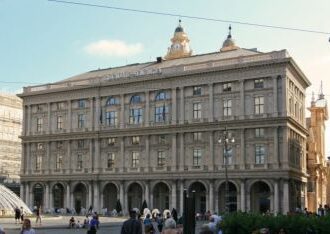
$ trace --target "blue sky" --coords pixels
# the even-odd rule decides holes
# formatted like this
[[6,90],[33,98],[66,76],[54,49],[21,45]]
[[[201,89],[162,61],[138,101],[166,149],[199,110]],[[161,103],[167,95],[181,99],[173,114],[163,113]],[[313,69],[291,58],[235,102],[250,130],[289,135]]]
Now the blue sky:
[[[51,83],[91,70],[153,60],[158,56],[164,56],[170,43],[170,39],[178,22],[178,17],[170,17],[63,4],[42,0],[0,0],[0,79],[1,91],[16,92],[30,83]],[[247,1],[241,0],[175,0],[162,1],[148,0],[71,0],[79,2],[106,5],[120,7],[221,19],[308,29],[330,32],[330,0],[311,1],[307,0],[251,0]],[[309,105],[311,92],[319,90],[320,80],[324,82],[324,93],[330,97],[330,50],[329,35],[314,34],[263,28],[232,24],[233,29],[232,34],[238,45],[244,48],[256,48],[265,52],[275,50],[287,49],[292,56],[313,84],[307,91],[307,100]],[[195,54],[218,51],[227,34],[228,24],[224,23],[195,20],[182,18],[182,24],[191,41],[191,46]],[[104,46],[104,50],[98,50]]]

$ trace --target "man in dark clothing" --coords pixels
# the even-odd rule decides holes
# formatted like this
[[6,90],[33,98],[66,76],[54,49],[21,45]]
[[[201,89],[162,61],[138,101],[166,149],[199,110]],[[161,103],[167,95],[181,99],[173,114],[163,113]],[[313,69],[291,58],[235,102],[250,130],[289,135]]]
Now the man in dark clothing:
[[138,220],[137,219],[137,214],[135,210],[130,210],[130,219],[125,221],[123,224],[121,231],[121,234],[142,234],[142,225],[140,221]]

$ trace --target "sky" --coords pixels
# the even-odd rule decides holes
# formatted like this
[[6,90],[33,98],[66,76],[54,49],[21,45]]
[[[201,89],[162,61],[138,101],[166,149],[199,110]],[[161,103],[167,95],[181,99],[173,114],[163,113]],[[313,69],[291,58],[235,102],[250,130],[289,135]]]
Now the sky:
[[[100,68],[114,67],[134,63],[152,61],[157,57],[165,55],[175,28],[178,24],[179,17],[173,17],[107,9],[60,3],[46,0],[0,0],[0,92],[20,93],[24,86],[56,82],[81,73]],[[67,0],[69,1],[108,6],[169,13],[177,15],[186,15],[226,20],[305,29],[318,31],[329,32],[329,34],[321,34],[292,31],[251,26],[232,23],[232,35],[239,47],[246,48],[256,48],[263,52],[286,49],[313,84],[306,91],[306,106],[309,106],[312,92],[318,93],[323,80],[323,91],[330,100],[330,0],[311,1],[307,0],[229,0],[169,0],[165,1],[145,0]],[[191,40],[190,44],[194,54],[208,53],[218,51],[227,35],[229,23],[216,22],[192,19],[181,17],[182,25]],[[327,141],[330,142],[330,123],[327,123]],[[326,151],[330,157],[330,146]]]

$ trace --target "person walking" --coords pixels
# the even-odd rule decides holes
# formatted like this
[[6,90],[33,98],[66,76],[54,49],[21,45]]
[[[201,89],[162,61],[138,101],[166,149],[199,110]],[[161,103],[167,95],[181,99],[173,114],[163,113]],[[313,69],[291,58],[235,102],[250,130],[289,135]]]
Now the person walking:
[[21,225],[23,223],[24,219],[24,210],[22,206],[20,208],[20,213],[21,217],[20,215],[21,221]]
[[21,212],[19,208],[17,206],[14,211],[15,211],[15,224],[19,223],[20,222],[20,218],[21,214],[20,212]]
[[31,224],[31,223],[30,219],[24,219],[22,226],[22,228],[20,234],[36,234],[36,233],[34,229],[32,229]]
[[39,220],[39,225],[41,225],[41,207],[39,206],[36,210],[36,225],[38,222]]
[[137,219],[137,215],[136,211],[132,209],[131,211],[130,209],[130,219],[126,220],[123,224],[121,230],[121,234],[142,234],[142,226],[141,222]]

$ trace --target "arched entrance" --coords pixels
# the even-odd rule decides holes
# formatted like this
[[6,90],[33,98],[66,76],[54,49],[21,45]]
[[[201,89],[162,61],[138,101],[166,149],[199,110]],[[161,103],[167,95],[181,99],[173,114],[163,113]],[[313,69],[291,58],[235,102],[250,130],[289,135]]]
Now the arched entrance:
[[250,191],[251,199],[251,211],[254,212],[267,213],[265,212],[270,211],[271,198],[271,194],[270,189],[267,183],[260,181],[253,184]]
[[153,190],[153,208],[156,208],[160,210],[169,209],[169,190],[168,186],[164,183],[161,182],[161,183],[156,184]]
[[64,208],[64,188],[62,184],[58,183],[53,186],[53,206],[55,210],[60,208]]
[[[237,189],[235,185],[231,182],[228,182],[228,211],[231,212],[237,211]],[[226,184],[225,182],[221,184],[218,191],[218,198],[219,213],[223,213],[226,212]]]
[[142,203],[142,190],[141,186],[137,183],[134,183],[129,186],[127,194],[128,206],[129,210],[133,208],[136,208],[141,209]]
[[107,208],[108,211],[111,211],[116,208],[117,196],[117,188],[114,184],[110,183],[109,183],[104,187],[103,194],[103,200],[104,208]]
[[196,182],[191,185],[189,190],[190,194],[191,195],[194,190],[195,192],[195,211],[199,213],[205,213],[206,211],[206,190],[205,186],[201,183],[200,182]]
[[43,207],[43,201],[44,193],[44,189],[42,185],[38,183],[39,184],[35,184],[33,188],[33,206],[39,207]]
[[80,214],[82,208],[85,208],[85,210],[87,206],[86,204],[86,200],[87,190],[84,184],[80,183],[76,185],[74,190],[73,195],[74,206],[77,214]]

